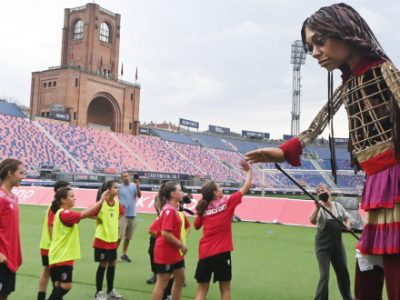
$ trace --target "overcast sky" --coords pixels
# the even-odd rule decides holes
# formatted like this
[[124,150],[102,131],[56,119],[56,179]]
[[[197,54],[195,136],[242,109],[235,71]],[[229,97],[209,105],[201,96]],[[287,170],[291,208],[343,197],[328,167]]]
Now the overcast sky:
[[[322,6],[334,3],[330,1],[260,0],[105,0],[95,2],[107,9],[121,14],[120,62],[124,63],[124,80],[134,81],[136,65],[139,71],[139,81],[142,85],[140,122],[154,122],[171,121],[176,123],[180,117],[198,121],[202,130],[212,124],[227,127],[234,131],[248,130],[270,132],[273,139],[290,132],[292,91],[292,67],[290,63],[290,46],[293,41],[300,38],[300,30],[303,20]],[[0,51],[0,64],[3,70],[0,74],[0,97],[13,98],[29,106],[31,72],[43,70],[60,64],[63,9],[84,5],[85,1],[68,0],[36,0],[32,1],[0,1],[1,44]],[[348,1],[368,22],[384,48],[395,64],[400,65],[400,17],[400,1],[369,1]],[[326,72],[309,55],[302,69],[302,85],[300,129],[304,130],[326,100]],[[347,123],[345,114],[342,110],[335,119],[336,137],[347,137]],[[336,73],[336,85],[340,82]]]

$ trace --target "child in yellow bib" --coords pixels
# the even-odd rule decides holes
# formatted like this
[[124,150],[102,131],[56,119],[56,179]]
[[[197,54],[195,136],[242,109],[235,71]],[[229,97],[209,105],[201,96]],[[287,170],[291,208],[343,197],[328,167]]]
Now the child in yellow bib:
[[[93,244],[95,261],[100,263],[99,264],[96,274],[96,287],[95,300],[110,299],[123,299],[123,296],[118,293],[114,288],[115,268],[115,264],[117,256],[119,217],[125,213],[124,206],[120,204],[116,196],[118,195],[118,184],[114,181],[106,181],[103,185],[98,194],[98,198],[105,192],[107,192],[107,196],[96,214],[97,216],[96,224],[95,239]],[[102,289],[105,271],[106,272],[107,286],[107,295]]]
[[[182,222],[181,229],[180,237],[183,244],[186,245],[187,243],[187,237],[189,233],[189,228],[190,224],[188,220],[182,211],[178,211],[179,216]],[[184,255],[180,249],[180,253],[183,257]]]
[[[46,292],[48,284],[50,277],[50,273],[48,253],[50,248],[52,231],[54,221],[54,217],[58,209],[58,206],[53,208],[51,204],[46,211],[42,229],[42,234],[40,242],[40,251],[42,259],[42,263],[43,267],[39,280],[39,289],[37,297],[37,300],[46,300]],[[70,187],[70,183],[62,180],[58,180],[54,185],[54,192],[57,192],[58,189],[65,187]]]
[[73,190],[69,187],[65,187],[60,189],[56,192],[52,207],[58,208],[54,218],[52,237],[49,252],[49,261],[50,273],[54,286],[53,290],[48,300],[61,300],[66,293],[72,288],[72,274],[74,261],[80,258],[80,248],[78,224],[80,220],[92,216],[102,205],[107,193],[104,193],[99,201],[94,205],[80,212],[69,210],[75,205],[75,198]]

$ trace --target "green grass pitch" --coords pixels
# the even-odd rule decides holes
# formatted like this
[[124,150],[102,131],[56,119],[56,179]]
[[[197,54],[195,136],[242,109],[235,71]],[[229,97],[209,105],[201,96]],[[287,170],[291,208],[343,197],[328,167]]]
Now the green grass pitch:
[[[232,298],[237,300],[296,299],[313,299],[315,289],[318,279],[318,270],[314,252],[314,244],[315,228],[310,228],[241,222],[233,224],[233,231],[235,250],[232,254],[233,265]],[[36,299],[38,277],[41,270],[41,260],[39,250],[39,242],[43,219],[46,207],[21,205],[20,210],[20,226],[23,254],[23,264],[17,274],[17,289],[8,299]],[[116,272],[115,286],[126,299],[150,299],[153,286],[145,283],[146,279],[151,275],[149,264],[149,257],[147,253],[149,237],[147,233],[147,228],[154,218],[154,215],[139,214],[137,218],[137,228],[129,249],[128,255],[133,259],[133,263],[118,262]],[[93,250],[92,246],[95,224],[93,219],[84,219],[79,223],[82,258],[75,263],[73,277],[73,290],[63,299],[93,299],[95,288],[95,273],[98,265],[93,261]],[[189,251],[185,259],[187,284],[183,292],[183,299],[193,299],[197,287],[194,277],[197,260],[198,241],[201,234],[192,228],[188,241]],[[348,263],[352,284],[354,279],[355,247],[356,240],[348,234],[344,234],[344,240],[347,252]],[[337,286],[335,275],[331,267],[330,294],[330,299],[341,299]],[[218,284],[211,284],[208,299],[219,299]]]

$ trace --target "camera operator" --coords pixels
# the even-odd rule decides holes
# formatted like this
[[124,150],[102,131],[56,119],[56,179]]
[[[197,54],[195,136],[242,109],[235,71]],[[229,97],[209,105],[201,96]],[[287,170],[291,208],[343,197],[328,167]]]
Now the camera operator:
[[350,279],[347,267],[346,255],[342,239],[342,226],[336,221],[325,211],[320,207],[323,206],[333,213],[333,215],[343,222],[349,231],[351,231],[350,216],[340,204],[332,201],[331,191],[327,185],[322,184],[317,187],[316,192],[320,200],[316,206],[309,219],[312,224],[317,225],[317,232],[315,240],[315,247],[316,255],[319,267],[320,277],[316,292],[315,300],[323,300],[328,299],[328,294],[329,272],[331,262],[337,276],[339,289],[343,299],[348,300],[352,299],[350,288]]

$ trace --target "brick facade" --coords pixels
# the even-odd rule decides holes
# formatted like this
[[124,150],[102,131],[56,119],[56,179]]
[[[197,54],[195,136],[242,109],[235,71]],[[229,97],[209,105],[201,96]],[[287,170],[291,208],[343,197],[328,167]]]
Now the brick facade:
[[[90,3],[85,6],[65,10],[62,46],[61,65],[44,71],[32,72],[31,95],[31,103],[30,107],[32,116],[48,117],[50,113],[50,105],[55,104],[61,104],[65,107],[65,111],[70,117],[70,123],[75,125],[84,126],[95,124],[110,127],[112,131],[138,135],[139,120],[140,85],[118,80],[120,16],[104,9],[94,3]],[[109,36],[105,30],[100,33],[102,27],[109,30]]]

